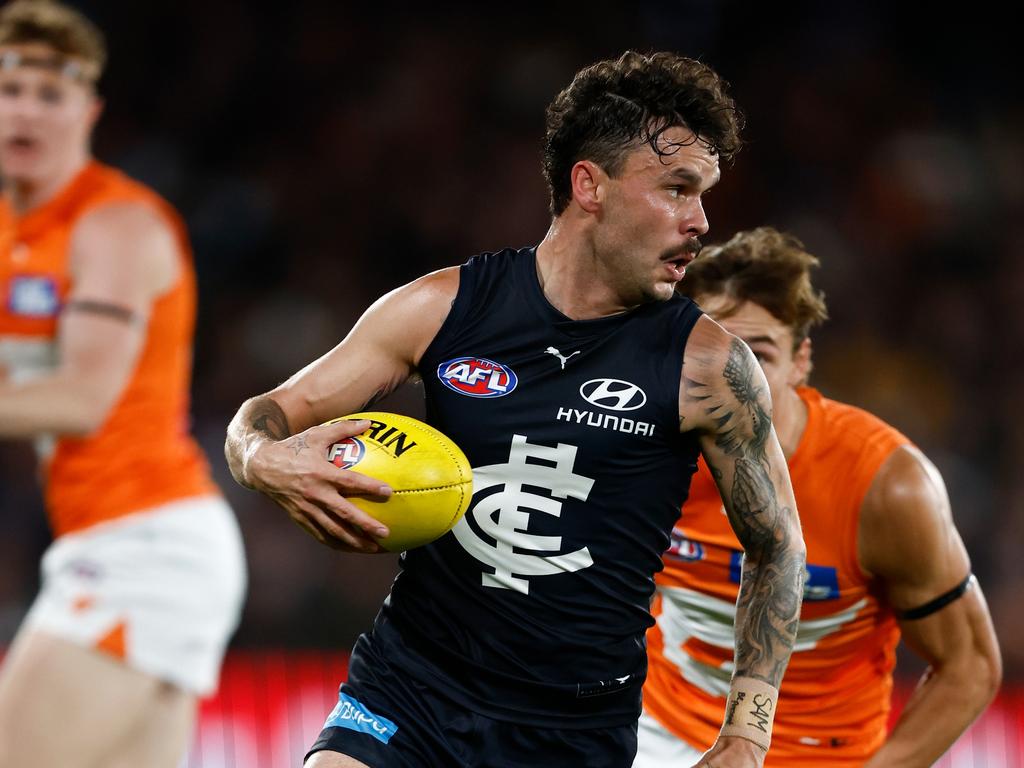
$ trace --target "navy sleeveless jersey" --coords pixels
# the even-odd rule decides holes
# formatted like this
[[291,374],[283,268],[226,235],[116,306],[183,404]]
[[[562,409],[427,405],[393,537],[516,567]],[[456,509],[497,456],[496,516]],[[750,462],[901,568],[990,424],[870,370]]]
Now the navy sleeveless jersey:
[[695,470],[698,448],[695,436],[678,432],[678,397],[684,346],[701,310],[684,297],[647,304],[623,314],[586,321],[569,320],[548,303],[538,282],[534,248],[475,256],[461,268],[458,293],[449,316],[420,361],[429,421],[461,446],[474,469],[474,500],[463,520],[440,540],[402,555],[402,569],[369,637],[360,638],[355,655],[385,654],[390,664],[472,710],[495,718],[537,725],[584,728],[628,723],[639,716],[641,686],[646,673],[645,632],[652,622],[648,611],[654,577]]

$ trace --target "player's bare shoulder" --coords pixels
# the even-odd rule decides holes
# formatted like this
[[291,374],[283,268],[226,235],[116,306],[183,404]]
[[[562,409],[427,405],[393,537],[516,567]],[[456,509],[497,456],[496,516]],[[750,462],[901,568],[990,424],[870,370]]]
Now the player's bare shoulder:
[[73,275],[76,279],[91,272],[102,272],[108,281],[115,284],[120,280],[131,280],[135,274],[152,296],[157,296],[173,285],[181,269],[178,238],[167,221],[152,206],[140,201],[129,200],[102,204],[90,210],[76,222],[71,238],[70,267]]
[[943,479],[934,464],[918,449],[910,444],[895,449],[879,468],[861,505],[858,530],[858,556],[863,571],[886,581],[912,583],[939,569],[948,571],[945,581],[956,581],[968,570],[968,562],[953,520],[950,503]]
[[460,267],[448,267],[427,274],[382,296],[367,311],[360,323],[371,322],[377,330],[404,339],[402,346],[408,351],[405,356],[413,365],[417,363],[446,320],[457,295],[460,277]]
[[441,269],[424,275],[401,288],[403,302],[409,302],[414,310],[431,313],[433,319],[439,318],[443,322],[456,298],[460,280],[460,268],[455,266]]
[[[697,320],[685,347],[680,386],[679,407],[681,431],[699,430],[719,433],[727,444],[731,424],[740,418],[754,435],[766,435],[771,426],[771,401],[767,383],[754,355],[742,340],[728,332],[706,315]],[[722,446],[728,452],[728,444]]]

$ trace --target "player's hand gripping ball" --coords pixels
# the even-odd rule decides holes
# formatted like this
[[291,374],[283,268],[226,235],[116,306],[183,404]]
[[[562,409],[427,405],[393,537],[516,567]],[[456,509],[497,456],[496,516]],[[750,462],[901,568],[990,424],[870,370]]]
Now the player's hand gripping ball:
[[466,457],[454,442],[435,428],[407,416],[382,412],[361,412],[330,421],[369,419],[372,425],[364,432],[334,444],[328,449],[327,459],[341,469],[349,469],[387,483],[393,490],[391,497],[382,503],[359,497],[348,497],[349,501],[388,527],[391,534],[376,541],[388,551],[399,552],[429,543],[449,531],[464,514],[472,498],[472,470]]

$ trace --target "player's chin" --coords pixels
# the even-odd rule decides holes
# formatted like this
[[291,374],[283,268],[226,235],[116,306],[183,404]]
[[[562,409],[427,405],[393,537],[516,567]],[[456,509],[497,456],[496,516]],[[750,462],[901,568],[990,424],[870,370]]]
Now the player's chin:
[[0,153],[0,166],[3,170],[3,175],[6,183],[11,185],[32,184],[39,183],[40,179],[44,174],[43,164],[39,159],[13,156],[9,153]]
[[653,284],[648,291],[648,301],[666,301],[672,298],[675,293],[675,288],[679,281],[660,281]]

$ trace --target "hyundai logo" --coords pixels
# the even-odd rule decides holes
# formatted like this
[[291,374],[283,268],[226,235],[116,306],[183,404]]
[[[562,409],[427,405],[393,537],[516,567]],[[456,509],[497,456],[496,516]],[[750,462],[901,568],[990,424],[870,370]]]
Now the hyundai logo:
[[584,383],[580,388],[580,394],[587,402],[599,407],[615,411],[632,411],[640,408],[647,402],[647,397],[644,391],[638,386],[626,381],[614,379],[594,379]]

